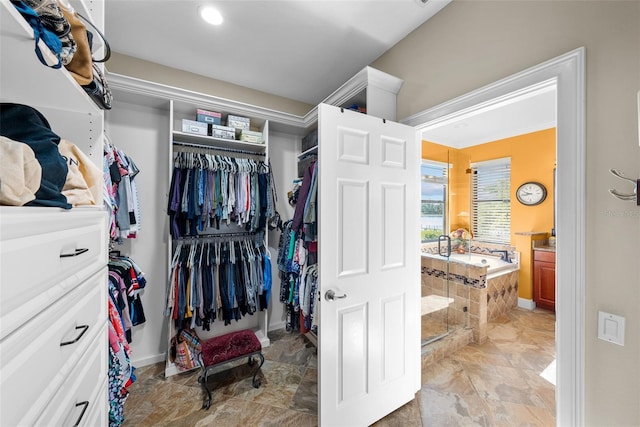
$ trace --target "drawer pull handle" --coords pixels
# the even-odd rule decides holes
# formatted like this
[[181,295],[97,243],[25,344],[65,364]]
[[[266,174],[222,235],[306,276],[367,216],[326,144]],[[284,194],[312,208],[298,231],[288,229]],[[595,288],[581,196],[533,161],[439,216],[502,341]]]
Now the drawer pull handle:
[[75,427],[79,426],[82,419],[89,405],[89,401],[82,401],[84,402],[77,403],[75,404],[76,408],[80,406],[84,406],[83,407],[82,411],[79,417],[73,426],[74,427]]
[[82,325],[80,326],[76,326],[75,329],[77,330],[82,329],[82,330],[78,336],[73,340],[64,342],[61,343],[60,346],[64,346],[68,345],[73,344],[79,341],[89,328],[89,325]]
[[60,254],[60,258],[73,257],[77,256],[89,251],[89,248],[80,248],[78,249],[74,249],[76,250],[72,253],[66,253]]

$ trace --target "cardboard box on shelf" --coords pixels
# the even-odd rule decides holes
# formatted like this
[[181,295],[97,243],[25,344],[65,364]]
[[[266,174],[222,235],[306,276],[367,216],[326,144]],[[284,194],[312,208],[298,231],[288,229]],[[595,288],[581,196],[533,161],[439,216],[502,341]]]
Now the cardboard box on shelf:
[[227,126],[230,127],[246,130],[250,130],[250,118],[232,115],[228,115],[227,118]]
[[217,138],[235,140],[235,128],[225,126],[217,125],[210,125],[211,129],[211,136]]
[[222,117],[221,113],[202,109],[197,109],[196,114],[197,112],[197,121],[217,125],[222,125]]
[[263,136],[262,132],[259,132],[247,130],[242,129],[240,137],[240,140],[244,142],[255,143],[264,143]]
[[318,145],[318,133],[317,129],[312,131],[308,134],[302,138],[301,147],[301,151],[304,152]]
[[316,160],[317,160],[317,155],[314,154],[310,154],[298,160],[298,177],[302,178],[304,175],[307,168]]
[[201,135],[208,136],[208,124],[202,122],[184,119],[182,121],[182,132]]

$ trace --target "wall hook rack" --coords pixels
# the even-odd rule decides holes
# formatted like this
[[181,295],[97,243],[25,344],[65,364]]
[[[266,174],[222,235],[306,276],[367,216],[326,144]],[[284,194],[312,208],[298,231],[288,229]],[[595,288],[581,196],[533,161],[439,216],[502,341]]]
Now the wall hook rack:
[[640,206],[640,193],[638,192],[638,188],[640,185],[640,179],[635,180],[624,176],[623,173],[614,168],[611,168],[610,171],[613,175],[623,180],[632,182],[634,186],[633,193],[622,193],[614,189],[609,189],[609,191],[612,195],[621,200],[630,201],[636,201],[637,206]]

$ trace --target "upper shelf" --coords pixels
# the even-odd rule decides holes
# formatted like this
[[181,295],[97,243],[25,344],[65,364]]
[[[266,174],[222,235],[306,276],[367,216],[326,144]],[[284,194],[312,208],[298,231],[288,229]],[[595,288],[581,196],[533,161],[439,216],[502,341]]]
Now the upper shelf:
[[[54,103],[57,109],[74,112],[91,113],[97,113],[101,111],[65,69],[53,69],[41,64],[36,55],[33,30],[11,3],[7,0],[0,0],[0,37],[1,43],[0,80],[0,101],[5,102],[11,102],[36,106],[52,107]],[[45,57],[53,58],[52,54],[41,39],[39,45]],[[54,100],[43,106],[43,99]]]
[[173,141],[206,146],[229,149],[244,150],[250,152],[263,153],[266,149],[266,145],[264,144],[251,143],[237,140],[224,139],[201,135],[186,133],[178,131],[173,131]]

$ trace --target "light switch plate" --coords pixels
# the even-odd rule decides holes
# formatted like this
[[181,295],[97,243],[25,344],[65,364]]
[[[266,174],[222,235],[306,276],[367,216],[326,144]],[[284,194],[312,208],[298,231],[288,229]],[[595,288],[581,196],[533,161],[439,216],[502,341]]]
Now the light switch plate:
[[625,317],[615,315],[601,311],[599,311],[598,326],[598,338],[602,340],[624,346],[625,326]]

